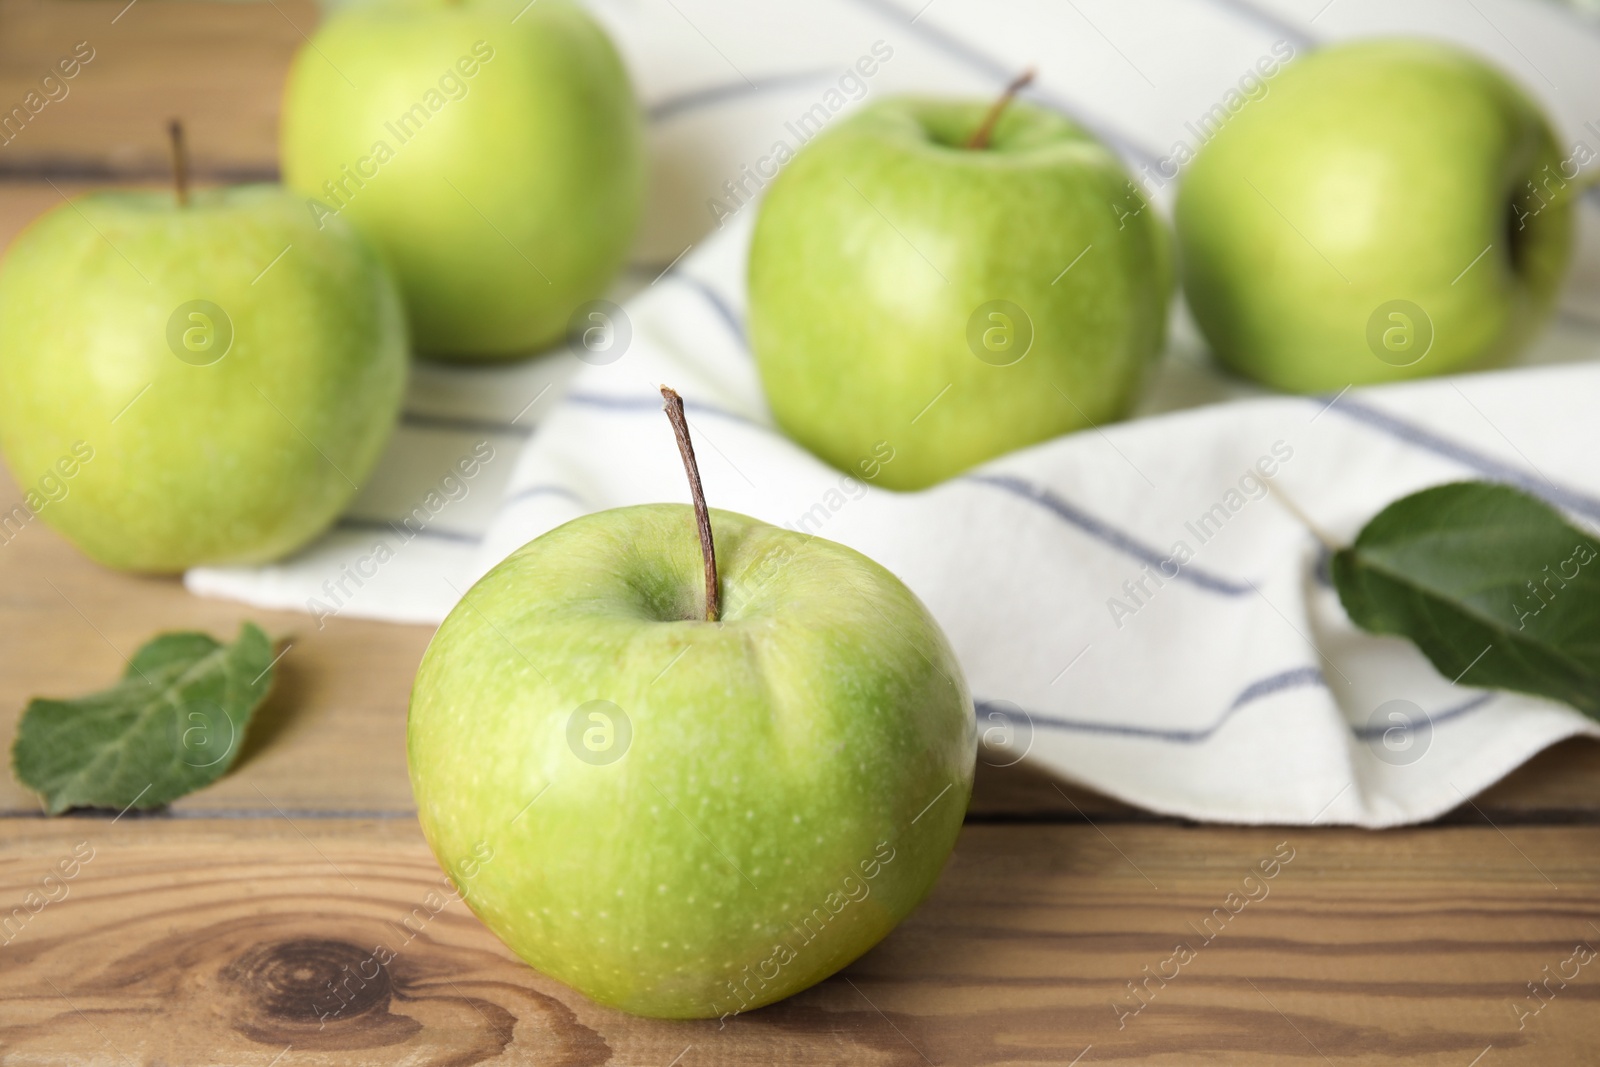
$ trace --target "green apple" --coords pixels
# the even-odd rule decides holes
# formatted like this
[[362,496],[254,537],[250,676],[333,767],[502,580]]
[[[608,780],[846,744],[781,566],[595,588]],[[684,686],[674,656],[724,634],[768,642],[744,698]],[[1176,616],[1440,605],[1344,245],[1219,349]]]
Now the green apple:
[[1296,62],[1273,80],[1267,96],[1247,103],[1199,150],[1179,190],[1175,218],[1189,307],[1220,361],[1239,372],[1282,389],[1311,392],[1461,370],[1505,358],[1525,344],[1551,309],[1573,243],[1576,165],[1562,158],[1552,129],[1534,102],[1494,68],[1448,45],[1412,40],[1378,40],[1335,46]]
[[1148,365],[1161,348],[1171,284],[1167,230],[1108,150],[1058,114],[1017,102],[1002,115],[986,148],[964,147],[986,113],[983,104],[898,97],[869,107],[806,145],[770,187],[756,225],[749,260],[750,335],[767,398],[779,426],[820,458],[848,472],[875,470],[882,451],[893,450],[876,483],[897,489],[921,489],[999,454],[1127,414]]
[[282,106],[281,157],[286,184],[306,195],[315,217],[345,216],[376,243],[398,275],[418,350],[437,357],[483,360],[518,356],[562,338],[579,307],[601,296],[629,250],[642,205],[644,173],[641,120],[625,70],[611,43],[589,16],[566,0],[380,0],[335,12],[293,61]]
[[969,798],[977,745],[966,682],[940,629],[915,596],[885,569],[848,548],[723,511],[711,511],[723,607],[719,622],[705,622],[702,560],[690,507],[664,504],[615,509],[579,518],[526,544],[472,587],[434,636],[417,675],[408,720],[409,767],[421,823],[431,847],[473,911],[524,960],[602,1003],[652,1017],[706,1017],[737,1013],[790,995],[832,974],[875,944],[927,894],[953,845]]
[[144,572],[171,572],[201,564],[266,562],[300,547],[334,520],[369,474],[395,423],[407,373],[405,325],[397,291],[376,253],[347,225],[315,226],[300,199],[273,186],[201,191],[180,206],[170,192],[109,192],[89,195],[46,213],[17,238],[0,267],[0,445],[30,508],[101,564]]

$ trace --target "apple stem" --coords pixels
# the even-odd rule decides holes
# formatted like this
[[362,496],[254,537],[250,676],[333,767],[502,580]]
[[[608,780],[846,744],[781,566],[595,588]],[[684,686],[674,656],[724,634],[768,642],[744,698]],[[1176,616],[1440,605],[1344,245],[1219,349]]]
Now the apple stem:
[[174,186],[177,204],[181,207],[188,206],[188,165],[182,124],[178,119],[171,119],[168,128],[172,160]]
[[963,147],[970,150],[979,150],[987,148],[994,129],[1006,108],[1020,91],[1032,82],[1036,72],[1031,67],[1022,73],[1006,86],[1002,94],[989,109],[982,122]]
[[687,473],[696,519],[701,550],[704,563],[705,595],[705,619],[709,622],[718,622],[720,614],[719,584],[714,544],[708,510],[681,397],[675,390],[664,385],[659,389],[664,400],[664,408],[675,433],[679,451]]

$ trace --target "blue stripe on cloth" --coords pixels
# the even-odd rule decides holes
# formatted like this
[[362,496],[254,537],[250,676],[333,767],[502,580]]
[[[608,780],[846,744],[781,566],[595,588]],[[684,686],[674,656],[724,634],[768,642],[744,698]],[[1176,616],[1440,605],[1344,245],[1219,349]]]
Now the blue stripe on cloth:
[[1591,518],[1600,519],[1600,500],[1577,490],[1558,486],[1512,465],[1377,408],[1348,397],[1330,405],[1328,397],[1313,397],[1329,410],[1388,434],[1393,437],[1460,464],[1495,480],[1511,484],[1554,505]]
[[348,516],[337,520],[336,528],[351,530],[367,530],[386,533],[401,537],[408,541],[416,537],[421,537],[475,545],[483,542],[483,536],[429,526],[418,528],[400,525],[403,521]]
[[[1161,564],[1170,557],[1055,495],[1051,491],[1010,475],[966,475],[962,481],[992,486],[1034,503],[1100,541],[1159,570]],[[1183,566],[1171,580],[1187,581],[1207,591],[1227,596],[1245,596],[1253,591],[1250,583],[1217,576],[1195,566]]]
[[[1005,64],[979,51],[925,22],[911,20],[915,17],[887,0],[855,0],[857,6],[867,8],[903,31],[909,30],[934,47],[971,68],[979,71],[1001,84],[1009,83],[1018,73],[1017,68]],[[1020,96],[1064,115],[1082,126],[1126,159],[1138,164],[1155,164],[1158,160],[1158,154],[1132,141],[1097,121],[1088,118],[1061,98],[1038,88],[1030,87],[1022,92]]]
[[651,122],[664,121],[679,114],[749,96],[761,95],[832,78],[843,73],[844,68],[819,68],[814,70],[767,75],[757,85],[743,80],[688,91],[667,97],[648,106],[647,115]]
[[1335,588],[1331,575],[1331,565],[1332,551],[1328,546],[1319,543],[1317,547],[1317,555],[1311,569],[1311,575],[1318,586],[1331,590]]
[[[663,409],[660,397],[625,397],[573,392],[567,394],[564,400],[599,409],[633,413],[646,411],[659,414]],[[685,410],[689,413],[715,416],[771,432],[771,427],[742,415],[722,408],[694,401],[685,400]]]
[[1297,49],[1313,50],[1321,43],[1307,31],[1272,13],[1262,9],[1247,0],[1209,0],[1211,6],[1227,10],[1285,39]]
[[546,495],[564,497],[587,509],[588,504],[575,492],[563,486],[544,484],[540,484],[519,489],[506,495],[499,505],[501,511],[525,500]]
[[[1028,722],[1037,727],[1106,735],[1144,738],[1175,743],[1194,744],[1207,740],[1238,711],[1255,702],[1280,692],[1299,688],[1326,687],[1320,668],[1307,666],[1289,669],[1256,681],[1240,692],[1218,718],[1209,726],[1197,729],[1172,729],[1071,719],[1021,712]],[[1014,718],[1011,712],[998,701],[975,701],[975,709],[978,715],[989,713]]]
[[532,427],[519,425],[508,421],[500,421],[463,416],[436,415],[405,410],[399,419],[403,425],[415,428],[459,432],[474,432],[529,437],[534,432]]
[[[1559,308],[1556,312],[1556,319],[1575,327],[1591,331],[1600,330],[1600,319],[1585,316],[1569,308]],[[1591,187],[1588,193],[1600,193],[1600,187]]]
[[697,291],[724,321],[739,343],[743,351],[748,355],[750,350],[744,323],[739,318],[729,302],[712,286],[700,279],[682,270],[671,269],[671,277],[684,282]]
[[[1493,692],[1483,692],[1454,707],[1432,715],[1424,713],[1431,728],[1468,714],[1480,708],[1500,694]],[[1380,739],[1393,725],[1381,725],[1359,726],[1352,725],[1351,730],[1357,738],[1366,741]],[[1410,724],[1411,728],[1415,730],[1416,724]]]

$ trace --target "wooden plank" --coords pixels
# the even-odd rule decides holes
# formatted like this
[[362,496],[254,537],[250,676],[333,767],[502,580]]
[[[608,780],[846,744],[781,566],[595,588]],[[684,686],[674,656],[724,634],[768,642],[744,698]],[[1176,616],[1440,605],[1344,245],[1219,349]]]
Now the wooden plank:
[[1590,819],[1600,812],[1600,743],[1588,738],[1576,738],[1551,747],[1475,798],[1474,803],[1497,820],[1547,821]]
[[[162,176],[168,171],[165,124],[172,116],[184,119],[196,172],[235,179],[276,174],[276,139],[282,83],[292,54],[319,19],[314,0],[273,0],[267,3],[196,3],[161,0],[74,0],[67,2],[0,0],[0,114],[27,104],[31,92],[37,112],[0,139],[0,176]],[[40,82],[80,45],[94,55],[71,79],[49,87],[60,99],[50,100]]]
[[[0,1056],[5,1062],[310,1064],[445,1063],[683,1064],[1067,1064],[1093,1046],[1081,1062],[1260,1064],[1395,1063],[1464,1067],[1493,1046],[1485,1065],[1590,1063],[1600,1028],[1600,962],[1565,965],[1569,979],[1534,1000],[1527,985],[1563,968],[1578,943],[1600,945],[1594,905],[1600,893],[1600,827],[1364,832],[1132,826],[968,826],[932,898],[900,929],[842,975],[780,1005],[718,1023],[642,1021],[602,1008],[519,964],[459,903],[428,902],[441,877],[411,821],[110,819],[8,820],[0,831],[0,904],[14,924],[0,953]],[[19,921],[12,912],[74,848],[89,860],[50,890],[58,899]],[[370,975],[334,1000],[346,966]],[[380,944],[395,956],[381,974],[367,960]],[[1284,860],[1269,880],[1259,872],[1275,856]],[[1182,943],[1194,958],[1169,963]]]
[[[42,181],[23,183],[0,183],[0,247],[8,248],[13,240],[31,221],[51,208],[64,202],[65,198],[75,196],[90,188],[79,183],[57,182],[55,188]],[[0,147],[0,158],[5,150]]]

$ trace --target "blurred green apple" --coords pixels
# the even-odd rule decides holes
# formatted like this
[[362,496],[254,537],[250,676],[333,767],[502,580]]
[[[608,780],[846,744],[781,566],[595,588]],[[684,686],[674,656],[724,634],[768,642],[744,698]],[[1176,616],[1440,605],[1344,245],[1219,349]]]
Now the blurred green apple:
[[615,509],[579,518],[526,544],[472,587],[435,634],[417,674],[408,721],[409,768],[420,820],[433,851],[475,913],[525,961],[602,1003],[652,1017],[732,1015],[788,996],[832,974],[874,945],[928,893],[954,844],[970,795],[976,748],[973,710],[962,674],[940,629],[914,595],[885,569],[848,548],[727,512],[710,511],[723,605],[718,621],[706,621],[703,564],[691,508],[664,504]]
[[1220,361],[1235,370],[1281,389],[1310,392],[1460,370],[1505,358],[1528,341],[1551,309],[1573,242],[1576,164],[1560,154],[1553,130],[1532,100],[1488,64],[1448,45],[1413,40],[1379,40],[1330,47],[1290,66],[1272,82],[1270,94],[1247,104],[1198,152],[1179,190],[1176,220],[1189,307]]
[[406,328],[397,292],[378,255],[338,219],[319,229],[301,199],[272,186],[198,192],[181,207],[168,192],[106,192],[56,207],[19,235],[0,267],[0,443],[17,482],[37,498],[37,513],[90,556],[110,567],[168,573],[201,564],[266,562],[302,546],[334,520],[370,472],[396,421],[407,371]]
[[280,151],[286,183],[314,200],[307,208],[320,220],[335,214],[350,220],[376,244],[397,272],[418,350],[438,357],[481,360],[519,356],[562,338],[577,308],[601,295],[628,253],[643,201],[642,124],[622,62],[602,30],[581,9],[563,0],[376,0],[335,12],[294,60],[284,96]]
[[1167,230],[1109,151],[1065,117],[1018,102],[1002,115],[986,148],[964,147],[985,116],[985,104],[898,97],[870,106],[803,148],[769,189],[756,225],[749,262],[750,334],[767,398],[777,422],[792,437],[833,466],[854,472],[886,447],[894,450],[876,483],[901,490],[926,487],[1000,454],[1126,414],[1163,339],[1171,282]]

